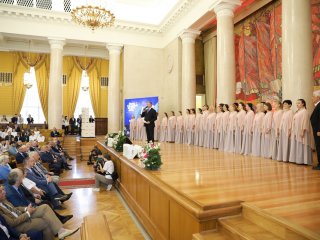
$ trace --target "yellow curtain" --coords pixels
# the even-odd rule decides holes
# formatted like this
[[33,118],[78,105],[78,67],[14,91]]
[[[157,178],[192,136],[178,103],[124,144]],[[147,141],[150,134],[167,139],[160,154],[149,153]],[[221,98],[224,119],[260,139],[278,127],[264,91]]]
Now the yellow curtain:
[[20,58],[19,53],[15,53],[14,59],[13,74],[13,109],[15,114],[16,114],[20,113],[23,103],[25,95],[26,89],[25,89],[23,80],[24,74],[27,70],[27,68],[22,62]]
[[76,106],[79,94],[80,88],[81,83],[82,71],[80,68],[76,67],[75,61],[74,61],[73,57],[66,57],[65,56],[64,61],[66,61],[67,69],[67,83],[66,87],[67,89],[67,100],[66,98],[67,104],[67,113],[68,117],[70,117],[74,115],[74,113]]
[[96,59],[95,65],[94,68],[91,69],[91,71],[88,71],[89,81],[89,89],[90,97],[95,117],[102,117],[101,109],[100,105],[101,89],[101,84],[100,80],[101,76],[101,70],[102,60],[100,59]]
[[43,58],[42,64],[41,65],[39,64],[35,67],[35,71],[37,84],[39,96],[41,104],[46,121],[48,121],[48,101],[49,81],[49,75],[50,63],[50,59],[49,55],[45,55]]

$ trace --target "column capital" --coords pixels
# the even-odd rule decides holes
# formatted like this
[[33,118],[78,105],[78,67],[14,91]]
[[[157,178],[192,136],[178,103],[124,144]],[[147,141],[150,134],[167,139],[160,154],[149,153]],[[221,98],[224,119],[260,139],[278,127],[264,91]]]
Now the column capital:
[[106,46],[109,52],[109,54],[120,54],[122,50],[123,46],[123,44],[118,44],[110,43],[108,44],[107,42]]
[[63,50],[63,48],[65,44],[65,39],[61,38],[48,38],[51,50],[52,49],[59,49]]
[[210,10],[215,12],[218,17],[221,16],[234,16],[234,11],[236,8],[237,7],[241,5],[241,4],[240,0],[217,0],[210,8]]
[[200,35],[201,32],[197,30],[190,29],[186,29],[182,31],[179,35],[182,40],[182,42],[187,42],[194,43],[196,38]]

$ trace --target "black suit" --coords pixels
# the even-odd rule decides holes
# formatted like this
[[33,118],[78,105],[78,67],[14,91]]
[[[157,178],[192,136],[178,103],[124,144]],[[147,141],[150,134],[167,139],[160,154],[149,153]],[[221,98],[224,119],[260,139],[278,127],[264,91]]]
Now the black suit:
[[318,161],[318,166],[320,166],[320,138],[318,135],[317,137],[317,132],[320,132],[320,103],[318,103],[311,115],[310,119],[313,130],[313,133],[315,141],[316,148]]
[[18,164],[23,163],[24,159],[28,157],[28,155],[29,154],[25,153],[18,152],[16,155],[16,161]]
[[71,128],[71,134],[75,134],[74,133],[75,128],[76,120],[75,118],[70,118],[69,120],[69,124]]
[[33,124],[34,123],[34,119],[32,117],[28,117],[27,120],[28,124]]
[[17,124],[18,118],[16,117],[12,117],[11,120],[12,123]]
[[145,123],[144,125],[146,128],[147,137],[147,141],[150,142],[150,141],[154,142],[154,131],[155,123],[154,123],[157,119],[157,115],[156,111],[152,108],[148,109],[150,110],[144,110],[142,113],[141,117],[144,117],[144,119],[146,122],[150,122],[149,124]]

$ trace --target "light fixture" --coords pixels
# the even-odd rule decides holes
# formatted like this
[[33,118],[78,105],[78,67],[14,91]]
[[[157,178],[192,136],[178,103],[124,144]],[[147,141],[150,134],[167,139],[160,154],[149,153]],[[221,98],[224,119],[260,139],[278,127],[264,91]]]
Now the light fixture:
[[[108,10],[100,6],[95,6],[87,4],[88,5],[84,5],[74,8],[71,12],[72,20],[77,23],[86,27],[88,27],[94,31],[95,29],[100,28],[113,26],[115,19],[115,17],[113,13],[112,13]],[[93,1],[88,1],[94,3],[97,2],[95,1],[97,0]]]
[[81,87],[83,91],[88,91],[89,89],[89,78],[87,74],[87,71],[85,70],[84,69],[81,83],[82,86]]
[[[30,66],[28,70],[28,71],[24,73],[24,86],[28,89],[30,89],[33,85],[31,81],[31,79]],[[30,50],[31,40],[29,40],[29,50],[27,60],[28,65],[30,62]]]

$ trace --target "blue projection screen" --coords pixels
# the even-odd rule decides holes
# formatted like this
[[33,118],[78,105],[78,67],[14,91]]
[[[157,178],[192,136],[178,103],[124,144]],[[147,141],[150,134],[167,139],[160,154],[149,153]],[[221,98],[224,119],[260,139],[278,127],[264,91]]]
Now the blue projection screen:
[[129,120],[130,120],[132,115],[134,115],[136,119],[138,118],[139,114],[141,114],[143,109],[147,106],[147,102],[150,101],[152,102],[153,106],[154,109],[158,112],[159,105],[158,101],[158,97],[145,97],[145,98],[125,99],[124,106],[124,124],[126,129],[129,130],[130,123]]

